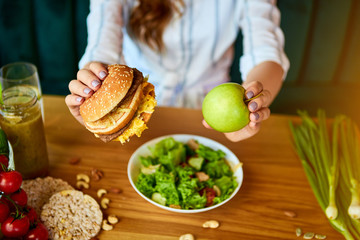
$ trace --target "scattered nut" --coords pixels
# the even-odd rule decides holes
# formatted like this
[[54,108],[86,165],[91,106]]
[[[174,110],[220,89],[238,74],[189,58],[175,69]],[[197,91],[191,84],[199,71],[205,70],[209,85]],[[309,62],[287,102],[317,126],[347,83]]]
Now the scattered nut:
[[87,183],[91,182],[90,181],[90,179],[88,175],[81,173],[79,174],[77,174],[76,179],[77,177],[77,181],[83,181]]
[[194,236],[192,234],[188,233],[188,234],[181,235],[179,239],[180,240],[195,240]]
[[89,189],[89,187],[90,187],[88,183],[84,181],[78,181],[76,184],[77,189],[81,190],[82,189]]
[[100,204],[103,209],[107,209],[110,202],[111,201],[107,198],[104,198],[102,199]]
[[201,182],[209,180],[210,177],[204,172],[196,172],[195,174],[196,176],[199,180]]
[[315,234],[312,232],[308,232],[304,234],[303,237],[305,239],[313,239],[313,238]]
[[104,189],[99,189],[97,192],[98,199],[99,197],[100,199],[103,195],[107,194],[107,191]]
[[122,193],[122,190],[121,189],[112,187],[113,188],[110,188],[109,192],[116,194]]
[[111,215],[107,217],[109,218],[107,219],[110,224],[114,224],[118,223],[118,219],[115,215]]
[[297,237],[300,237],[302,234],[302,229],[298,227],[299,228],[296,228],[295,232]]
[[102,225],[102,229],[106,231],[109,231],[113,229],[113,226],[107,223],[109,222],[105,219],[104,221],[103,219]]
[[216,196],[220,196],[221,195],[221,191],[219,187],[216,185],[214,185],[213,188],[216,194]]
[[205,222],[204,222],[202,226],[204,228],[218,228],[219,226],[220,225],[218,221],[214,220],[210,220]]
[[315,239],[325,239],[328,237],[325,235],[319,234],[315,234]]
[[78,157],[74,157],[70,159],[69,158],[69,163],[73,165],[74,165],[78,164],[81,160],[82,159]]
[[104,175],[102,171],[94,168],[91,170],[91,175],[93,180],[95,181],[99,181],[103,176]]
[[288,217],[295,218],[297,216],[295,212],[291,211],[284,211],[284,215]]

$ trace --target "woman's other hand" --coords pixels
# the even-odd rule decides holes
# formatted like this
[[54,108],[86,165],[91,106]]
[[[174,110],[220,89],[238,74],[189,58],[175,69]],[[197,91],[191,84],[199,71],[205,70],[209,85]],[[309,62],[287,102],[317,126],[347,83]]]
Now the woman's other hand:
[[[243,128],[235,132],[224,133],[226,137],[230,140],[234,142],[240,141],[251,137],[257,133],[260,130],[261,122],[269,118],[270,114],[270,109],[267,107],[270,105],[271,101],[270,102],[271,97],[270,92],[266,90],[264,90],[262,84],[259,82],[252,82],[247,86],[243,86],[246,90],[245,94],[247,99],[250,99],[258,95],[260,97],[255,98],[248,103],[248,108],[250,112],[249,116],[250,120],[249,124]],[[203,124],[205,127],[210,129],[211,128],[203,119]]]
[[72,115],[82,124],[84,124],[79,110],[80,106],[84,101],[86,99],[90,97],[94,92],[100,88],[102,80],[107,76],[107,72],[106,65],[102,63],[98,62],[90,62],[83,67],[85,68],[80,69],[77,74],[77,79],[70,81],[69,85],[69,89],[71,94],[67,95],[65,99],[65,102],[69,109]]
[[[246,91],[245,93],[247,100],[259,95],[259,97],[255,98],[248,103],[248,108],[250,112],[249,116],[250,120],[249,124],[243,128],[235,132],[225,133],[225,136],[230,140],[234,142],[244,140],[253,136],[259,132],[262,122],[270,117],[270,111],[269,107],[272,102],[275,98],[280,90],[281,89],[284,71],[280,65],[274,62],[263,62],[252,69],[248,75],[246,80],[243,85]],[[212,128],[206,123],[203,119],[203,125],[208,128]]]

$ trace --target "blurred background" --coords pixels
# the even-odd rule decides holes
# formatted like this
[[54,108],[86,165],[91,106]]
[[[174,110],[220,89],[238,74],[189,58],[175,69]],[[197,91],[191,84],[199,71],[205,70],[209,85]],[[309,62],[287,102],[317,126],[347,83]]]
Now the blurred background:
[[[277,4],[282,14],[281,26],[284,32],[286,41],[285,50],[289,58],[291,66],[281,91],[271,107],[272,113],[279,113],[296,114],[297,109],[308,110],[311,115],[315,115],[318,108],[324,108],[330,118],[339,113],[347,114],[360,124],[360,0],[278,0]],[[87,39],[86,18],[89,11],[89,0],[64,0],[60,1],[38,0],[0,0],[0,66],[17,61],[29,61],[38,67],[43,93],[47,94],[68,95],[68,82],[76,77],[78,62],[84,51]],[[241,77],[239,71],[239,58],[242,53],[241,33],[236,41],[236,54],[231,72],[232,81],[238,82]]]

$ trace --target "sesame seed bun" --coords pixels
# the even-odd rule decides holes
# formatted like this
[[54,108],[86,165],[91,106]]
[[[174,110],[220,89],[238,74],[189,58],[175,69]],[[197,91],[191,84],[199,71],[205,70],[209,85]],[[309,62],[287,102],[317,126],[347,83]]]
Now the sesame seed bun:
[[80,107],[80,113],[82,117],[85,122],[92,122],[98,120],[103,117],[116,107],[120,102],[126,95],[132,84],[133,78],[133,69],[124,65],[117,64],[108,66],[108,74],[101,86],[90,98],[86,99],[84,103]]
[[[134,68],[130,68],[123,65],[110,65],[108,77],[104,81],[101,87],[88,99],[80,106],[80,113],[83,118],[85,127],[92,132],[103,141],[106,142],[117,140],[123,143],[129,140],[130,136],[137,135],[139,138],[141,134],[147,128],[146,124],[149,120],[151,115],[155,108],[156,104],[154,86],[145,80],[141,72]],[[128,73],[131,74],[131,79],[124,77],[128,77]]]
[[104,117],[96,121],[92,122],[85,122],[85,127],[92,132],[98,134],[110,134],[116,132],[122,128],[126,126],[127,123],[131,120],[135,113],[140,103],[142,96],[142,86],[139,86],[134,95],[130,98],[124,100],[126,101],[121,102],[120,105]]

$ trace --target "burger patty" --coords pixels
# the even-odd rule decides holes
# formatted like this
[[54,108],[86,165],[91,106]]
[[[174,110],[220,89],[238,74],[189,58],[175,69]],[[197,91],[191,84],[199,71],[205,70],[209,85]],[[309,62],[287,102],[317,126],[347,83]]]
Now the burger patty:
[[106,143],[112,141],[114,139],[115,139],[119,136],[125,132],[125,131],[129,126],[131,122],[135,116],[125,125],[126,126],[122,128],[118,131],[114,133],[110,134],[97,134],[98,136],[102,141]]
[[[132,97],[132,95],[134,95],[138,87],[142,84],[144,79],[142,73],[138,70],[135,68],[133,68],[133,73],[134,79],[133,77],[133,82],[128,92],[125,97],[118,105],[118,106],[122,104],[121,103],[127,99]],[[134,117],[125,125],[125,126],[118,131],[114,133],[110,134],[98,134],[98,136],[101,140],[105,142],[109,142],[121,135],[128,127],[133,119]]]

